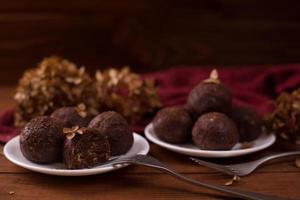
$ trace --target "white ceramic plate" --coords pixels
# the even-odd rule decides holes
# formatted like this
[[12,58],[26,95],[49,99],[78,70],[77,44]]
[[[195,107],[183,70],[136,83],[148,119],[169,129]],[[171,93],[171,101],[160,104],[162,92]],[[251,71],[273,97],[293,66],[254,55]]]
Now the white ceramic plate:
[[[5,145],[4,150],[4,154],[8,160],[19,166],[36,172],[53,175],[64,176],[82,176],[98,174],[104,173],[118,169],[123,167],[128,166],[127,164],[114,166],[110,165],[100,166],[88,169],[84,169],[72,170],[65,169],[63,163],[46,164],[44,165],[34,163],[30,161],[25,158],[20,150],[19,141],[19,136],[12,139]],[[139,135],[134,132],[134,142],[131,149],[124,155],[129,156],[137,154],[141,154],[146,155],[149,151],[149,144],[146,139]]]
[[244,155],[256,152],[264,149],[270,146],[275,142],[276,138],[274,134],[267,134],[269,135],[264,134],[260,136],[260,137],[253,141],[253,143],[252,147],[244,149],[241,149],[241,143],[236,144],[231,150],[222,151],[204,150],[199,149],[198,147],[193,144],[173,144],[165,142],[159,139],[156,135],[154,131],[152,123],[150,123],[145,129],[145,136],[152,142],[162,147],[175,152],[182,154],[199,157],[215,158],[228,157],[232,157]]

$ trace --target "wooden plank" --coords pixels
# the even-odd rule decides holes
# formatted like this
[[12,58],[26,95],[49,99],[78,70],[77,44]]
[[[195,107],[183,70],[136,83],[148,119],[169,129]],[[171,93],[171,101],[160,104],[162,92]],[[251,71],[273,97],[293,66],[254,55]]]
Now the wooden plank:
[[62,11],[71,12],[96,12],[94,11],[103,12],[110,12],[111,10],[120,11],[126,11],[130,12],[139,10],[144,8],[147,6],[146,1],[131,0],[121,1],[109,1],[105,2],[101,1],[93,1],[75,0],[71,2],[54,0],[55,1],[47,1],[29,0],[25,0],[21,2],[15,1],[6,2],[1,6],[0,10],[4,12],[18,11],[19,12],[34,12],[38,11],[47,12],[54,10],[64,12]]
[[[258,63],[262,64],[271,63],[297,62],[300,56],[298,51],[300,44],[298,37],[300,30],[297,22],[278,22],[242,20],[210,19],[209,24],[205,21],[195,24],[193,16],[184,16],[184,20],[178,21],[179,17],[166,17],[159,26],[156,20],[141,19],[136,22],[123,25],[117,16],[97,16],[87,17],[77,16],[55,17],[55,14],[51,15],[36,14],[26,19],[26,15],[13,16],[1,27],[5,27],[4,31],[0,32],[0,64],[2,71],[8,75],[1,78],[0,83],[16,84],[18,78],[26,68],[35,66],[43,57],[54,54],[64,56],[78,63],[86,66],[89,71],[109,65],[109,66],[131,64],[136,71],[149,71],[176,64],[194,64],[198,63],[211,64],[228,64],[232,65]],[[15,21],[15,18],[26,20]],[[142,69],[138,66],[148,66]],[[128,32],[125,36],[122,32]],[[128,17],[125,21],[132,19]]]
[[[124,173],[111,173],[94,176],[80,177],[59,177],[36,174],[0,174],[1,181],[0,186],[0,195],[1,199],[46,199],[80,199],[84,198],[93,199],[134,199],[200,199],[218,199],[223,196],[216,196],[217,193],[181,182],[168,175],[162,174],[128,174]],[[300,177],[300,173],[279,173],[277,174],[257,174],[250,177],[244,178],[237,184],[231,187],[291,198],[300,199],[300,193],[298,188]],[[210,183],[218,184],[222,185],[228,180],[225,176],[213,175],[209,174],[205,175],[191,174],[190,177]],[[8,195],[9,191],[14,191],[14,195]]]
[[14,0],[3,2],[0,8],[0,73],[8,74],[0,79],[0,83],[15,84],[25,69],[34,66],[44,57],[54,54],[66,57],[81,65],[87,66],[88,71],[92,72],[96,69],[111,66],[131,65],[135,71],[141,72],[160,69],[176,65],[212,64],[221,65],[266,64],[299,62],[300,33],[298,9],[300,5],[299,1],[290,0],[283,3],[279,1],[241,1],[233,0],[211,1],[191,1],[187,3],[179,0],[171,1],[150,1],[146,0],[138,1],[134,0],[120,1],[114,0],[109,2],[76,0],[71,3],[57,0],[47,2],[34,0],[26,0],[21,2]]
[[225,14],[230,17],[242,17],[247,18],[251,17],[273,19],[288,19],[292,20],[299,19],[298,11],[299,5],[299,1],[295,0],[288,0],[284,2],[276,0],[265,0],[267,1],[249,0],[242,1],[234,0],[226,0],[196,1],[183,2],[179,0],[167,0],[163,1],[155,0],[127,0],[97,1],[93,1],[75,0],[71,2],[55,0],[49,1],[28,0],[24,0],[21,2],[17,0],[12,0],[1,3],[0,11],[5,12],[35,12],[39,11],[44,12],[56,11],[65,12],[85,12],[92,13],[96,12],[109,13],[134,13],[149,12],[156,13],[158,12],[173,13],[180,9],[183,12],[192,12],[190,11],[199,12],[218,12],[222,11],[222,14]]

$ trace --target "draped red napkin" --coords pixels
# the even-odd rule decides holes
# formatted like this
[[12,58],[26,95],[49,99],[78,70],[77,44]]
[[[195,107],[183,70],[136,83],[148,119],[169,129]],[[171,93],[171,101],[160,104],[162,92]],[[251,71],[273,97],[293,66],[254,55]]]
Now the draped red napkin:
[[[235,68],[226,68],[218,70],[221,81],[230,89],[234,97],[234,105],[240,105],[251,106],[257,110],[260,114],[264,114],[272,110],[270,102],[282,91],[290,91],[299,87],[300,85],[300,64],[290,65],[257,67],[250,66]],[[166,70],[159,71],[152,73],[144,74],[145,77],[150,77],[155,79],[158,85],[163,106],[180,105],[184,104],[190,90],[202,80],[208,77],[211,70],[211,68],[196,67],[176,67]],[[19,130],[13,126],[13,109],[6,109],[0,115],[0,142],[4,143],[19,133]],[[141,120],[138,124],[133,127],[135,131],[142,132],[145,125],[151,121],[151,118]]]

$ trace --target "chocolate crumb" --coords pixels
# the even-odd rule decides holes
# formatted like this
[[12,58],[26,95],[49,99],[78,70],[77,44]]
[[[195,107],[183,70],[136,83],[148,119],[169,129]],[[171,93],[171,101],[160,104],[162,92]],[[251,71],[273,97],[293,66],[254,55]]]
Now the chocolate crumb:
[[253,146],[253,142],[243,142],[241,145],[241,149],[247,149],[252,147]]

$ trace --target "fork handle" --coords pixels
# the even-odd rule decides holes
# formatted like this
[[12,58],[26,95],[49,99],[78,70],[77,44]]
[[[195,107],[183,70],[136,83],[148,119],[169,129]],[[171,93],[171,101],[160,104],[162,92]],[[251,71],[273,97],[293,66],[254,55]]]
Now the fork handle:
[[171,169],[158,161],[158,160],[155,159],[156,163],[159,163],[157,164],[150,163],[144,162],[139,160],[138,162],[133,162],[129,161],[130,163],[140,165],[146,166],[158,169],[158,170],[166,172],[174,177],[192,184],[214,190],[221,191],[221,192],[229,194],[235,197],[251,200],[263,200],[261,199],[268,200],[286,200],[285,198],[281,198],[273,196],[252,192],[236,190],[237,189],[231,189],[227,187],[204,183],[190,178],[181,174],[177,173],[175,170]]
[[293,152],[289,152],[281,153],[269,156],[264,157],[260,159],[259,158],[259,163],[261,164],[271,160],[284,157],[289,156],[291,156],[300,155],[300,151],[291,151]]

